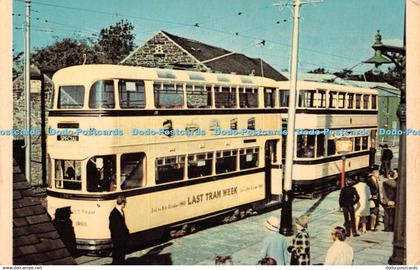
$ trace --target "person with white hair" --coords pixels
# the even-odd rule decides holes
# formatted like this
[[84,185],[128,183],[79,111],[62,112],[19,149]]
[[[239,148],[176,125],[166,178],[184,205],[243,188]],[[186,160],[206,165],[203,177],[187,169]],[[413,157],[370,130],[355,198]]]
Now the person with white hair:
[[268,235],[264,238],[260,254],[260,259],[263,259],[267,257],[273,258],[276,261],[277,265],[285,265],[288,260],[288,253],[287,249],[288,247],[288,242],[286,237],[279,233],[280,221],[277,217],[271,216],[265,221],[264,225],[267,230]]
[[332,246],[328,249],[325,260],[324,265],[349,265],[353,264],[353,258],[354,254],[353,249],[350,245],[345,242],[346,236],[346,230],[342,227],[338,226],[333,229],[331,234],[333,242]]

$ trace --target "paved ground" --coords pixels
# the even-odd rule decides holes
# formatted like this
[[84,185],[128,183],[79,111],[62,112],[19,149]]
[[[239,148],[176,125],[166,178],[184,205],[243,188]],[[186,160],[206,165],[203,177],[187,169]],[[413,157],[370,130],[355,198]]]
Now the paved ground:
[[[261,242],[266,232],[262,224],[269,215],[280,215],[280,210],[275,210],[270,212],[254,216],[235,222],[214,227],[164,243],[160,245],[132,253],[127,256],[127,263],[132,264],[163,264],[186,265],[213,265],[215,256],[220,255],[231,255],[235,265],[253,265],[257,264]],[[315,200],[294,200],[293,213],[297,216],[306,212],[311,208],[315,209],[310,215],[309,231],[311,238],[311,264],[323,263],[327,249],[333,243],[330,234],[333,227],[343,224],[343,217],[338,208],[338,190],[321,199]],[[392,253],[392,233],[382,231],[384,224],[380,224],[377,232],[368,232],[356,238],[349,238],[348,242],[353,248],[355,253],[354,264],[374,265],[387,264],[388,259]],[[78,263],[91,264],[111,264],[111,258],[90,258],[82,257],[78,259]]]

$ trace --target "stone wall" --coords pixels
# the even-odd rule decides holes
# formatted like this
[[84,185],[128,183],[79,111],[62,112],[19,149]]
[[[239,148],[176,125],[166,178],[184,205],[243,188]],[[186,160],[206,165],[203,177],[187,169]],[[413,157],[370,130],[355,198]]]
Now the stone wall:
[[[13,87],[13,128],[16,130],[26,130],[25,124],[26,118],[25,106],[24,83],[23,75],[15,80]],[[31,136],[31,162],[31,176],[32,184],[37,185],[42,184],[42,166],[41,135],[37,136]],[[31,129],[41,131],[41,93],[31,93]],[[53,85],[51,80],[46,76],[44,76],[46,92],[45,93],[45,106],[46,110],[45,115],[45,127],[47,132],[48,122],[48,108],[50,108]],[[12,138],[16,141],[24,139],[24,136],[17,135]],[[24,153],[24,149],[19,149],[16,150]],[[23,164],[19,164],[23,170],[24,166]]]
[[189,70],[199,70],[207,68],[201,64],[185,51],[183,50],[169,39],[162,33],[158,33],[148,41],[125,62],[122,64],[131,65],[149,67],[160,67],[169,66],[177,64],[179,65],[190,66]]

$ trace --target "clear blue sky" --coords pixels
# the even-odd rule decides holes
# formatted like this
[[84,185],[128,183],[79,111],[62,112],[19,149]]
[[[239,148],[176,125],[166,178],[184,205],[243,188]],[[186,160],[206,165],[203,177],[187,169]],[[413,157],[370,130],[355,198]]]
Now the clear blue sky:
[[[127,19],[135,25],[136,44],[141,45],[155,33],[161,30],[233,51],[243,53],[251,57],[263,58],[274,67],[279,70],[287,69],[289,64],[292,24],[292,12],[287,8],[274,7],[272,4],[280,1],[284,3],[288,0],[146,0],[74,0],[70,1],[60,0],[53,1],[41,0],[32,0],[32,28],[31,45],[33,49],[51,44],[57,39],[61,40],[66,37],[76,37],[87,38],[122,19]],[[374,55],[371,48],[377,28],[381,30],[384,43],[392,45],[402,45],[404,22],[404,0],[325,0],[314,5],[304,5],[301,9],[300,36],[300,71],[304,72],[319,67],[323,67],[331,71],[335,71],[350,67]],[[24,23],[25,5],[23,0],[14,0],[14,11],[13,22],[14,28],[20,28]],[[14,51],[23,51],[23,29],[14,29]],[[367,64],[355,68],[355,73],[371,68]],[[258,45],[262,40],[266,40],[265,46]],[[197,22],[200,27],[193,27]]]

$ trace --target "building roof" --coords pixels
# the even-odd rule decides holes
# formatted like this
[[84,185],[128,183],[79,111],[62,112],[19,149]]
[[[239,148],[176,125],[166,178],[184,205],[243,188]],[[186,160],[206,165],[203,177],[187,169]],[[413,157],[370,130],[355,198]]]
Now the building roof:
[[224,49],[206,44],[199,41],[177,36],[169,33],[165,31],[160,31],[163,33],[173,41],[183,48],[200,61],[203,61],[217,57],[227,54],[231,52]]
[[[209,69],[215,72],[230,73],[234,73],[242,75],[251,75],[267,77],[279,81],[284,81],[288,79],[283,75],[261,59],[257,58],[251,58],[243,54],[232,52],[222,48],[206,44],[199,41],[177,36],[162,30],[161,33],[171,40],[188,53],[190,56]],[[120,63],[124,63],[129,59],[135,56],[136,52],[143,46],[140,46]],[[261,71],[261,66],[263,67],[262,72]]]
[[[284,81],[288,79],[264,61],[264,60],[256,58],[251,58],[243,54],[232,52],[225,49],[202,43],[202,42],[177,36],[164,31],[161,32],[167,36],[193,56],[209,68],[214,71],[226,73],[234,73],[244,75],[251,75],[267,77],[279,81]],[[260,71],[262,66],[262,72]]]
[[76,264],[76,263],[65,246],[41,203],[40,199],[36,196],[30,185],[21,171],[15,160],[13,162],[13,264],[20,265],[37,265]]

